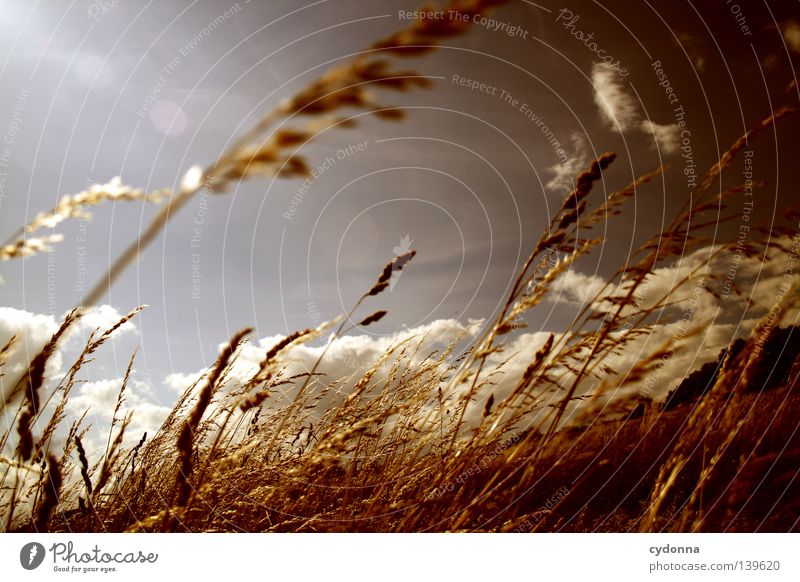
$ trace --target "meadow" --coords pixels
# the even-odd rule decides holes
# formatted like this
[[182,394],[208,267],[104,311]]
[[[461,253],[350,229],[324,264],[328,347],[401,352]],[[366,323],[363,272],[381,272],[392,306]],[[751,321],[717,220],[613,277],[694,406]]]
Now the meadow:
[[[0,513],[3,531],[102,532],[309,532],[354,531],[387,532],[458,531],[518,532],[795,531],[800,517],[797,343],[795,289],[800,236],[791,213],[747,240],[708,243],[707,232],[736,214],[725,203],[743,188],[720,189],[720,181],[747,145],[797,111],[796,86],[790,85],[775,107],[699,178],[692,197],[588,298],[567,328],[549,336],[506,390],[496,392],[497,378],[511,374],[504,366],[507,345],[524,329],[525,314],[541,305],[574,264],[603,245],[602,229],[668,168],[661,167],[602,197],[595,189],[618,156],[604,152],[580,172],[523,263],[496,316],[478,334],[456,338],[445,349],[428,351],[421,336],[396,342],[357,378],[331,378],[323,373],[327,347],[305,372],[289,371],[289,352],[301,344],[331,346],[355,327],[366,327],[383,319],[390,308],[367,311],[364,304],[380,302],[397,271],[414,278],[413,249],[376,268],[375,281],[339,318],[290,334],[267,349],[245,379],[233,371],[254,330],[246,328],[233,335],[203,375],[187,387],[157,434],[130,434],[131,415],[121,413],[128,382],[133,379],[137,354],[131,354],[103,451],[86,451],[87,417],[69,418],[66,404],[96,352],[141,311],[137,307],[109,329],[97,329],[61,377],[48,376],[48,362],[66,336],[182,208],[201,192],[223,195],[235,183],[264,176],[306,178],[315,162],[297,153],[323,131],[358,132],[357,113],[399,123],[405,112],[382,102],[384,95],[428,88],[429,81],[399,64],[428,54],[438,42],[466,33],[472,22],[503,2],[455,0],[448,5],[460,18],[416,20],[349,61],[334,66],[247,131],[209,167],[188,169],[179,190],[142,191],[117,181],[62,198],[56,208],[39,214],[0,248],[0,263],[37,255],[62,241],[54,230],[62,221],[84,218],[91,206],[143,201],[159,207],[153,219],[61,325],[3,397],[4,434],[0,437]],[[750,314],[759,321],[716,359],[691,374],[666,400],[649,399],[640,387],[709,323],[691,319],[694,292],[716,296],[723,292],[725,273],[708,266],[730,253],[785,266],[786,278],[774,295],[774,308]],[[615,369],[617,358],[667,317],[686,324],[679,335],[652,347],[624,369]],[[704,248],[709,260],[681,272],[666,289],[649,290],[646,303],[638,298],[658,270]],[[0,367],[18,347],[14,337],[0,349]]]

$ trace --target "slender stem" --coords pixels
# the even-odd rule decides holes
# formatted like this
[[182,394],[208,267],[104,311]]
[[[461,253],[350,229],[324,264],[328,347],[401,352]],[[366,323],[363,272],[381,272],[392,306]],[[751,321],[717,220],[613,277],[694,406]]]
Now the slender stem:
[[272,437],[267,448],[270,450],[286,425],[291,415],[293,409],[296,405],[313,377],[318,367],[333,343],[338,338],[344,327],[361,304],[366,299],[367,294],[361,296],[356,303],[347,314],[338,328],[334,331],[325,347],[295,395],[285,414],[283,414],[280,422]]
[[122,255],[118,257],[106,274],[94,287],[82,303],[85,308],[96,304],[129,265],[137,259],[141,251],[145,248],[154,240],[169,221],[190,199],[202,186],[198,186],[195,188],[181,191],[175,196],[171,197],[166,206],[161,209],[148,226],[144,233],[124,251]]

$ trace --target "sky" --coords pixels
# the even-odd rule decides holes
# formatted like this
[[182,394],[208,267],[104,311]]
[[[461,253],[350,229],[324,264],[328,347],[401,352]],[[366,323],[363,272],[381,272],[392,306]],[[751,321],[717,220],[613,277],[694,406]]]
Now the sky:
[[[96,356],[78,404],[113,398],[131,353],[138,347],[133,401],[156,422],[194,373],[213,362],[220,344],[242,327],[255,327],[253,345],[266,350],[274,339],[345,313],[393,256],[413,247],[419,253],[387,293],[367,306],[390,312],[379,324],[354,332],[338,355],[341,375],[353,366],[347,350],[374,355],[398,334],[433,330],[441,342],[496,315],[517,270],[579,172],[600,153],[613,150],[619,156],[592,194],[594,201],[663,164],[671,167],[601,230],[606,239],[597,252],[565,275],[557,297],[527,316],[525,333],[514,337],[521,366],[549,332],[563,330],[588,289],[606,277],[679,209],[691,192],[692,174],[701,175],[734,141],[775,106],[800,57],[800,21],[797,2],[533,2],[513,0],[435,52],[400,64],[433,80],[432,89],[377,95],[407,112],[402,123],[363,117],[355,129],[331,129],[300,152],[319,175],[305,186],[302,179],[260,178],[234,185],[227,194],[197,196],[108,291],[95,318],[82,324],[81,335],[144,303],[149,306]],[[192,165],[211,163],[234,139],[274,107],[335,64],[406,24],[417,3],[400,1],[88,1],[0,0],[0,139],[4,139],[0,172],[0,235],[4,240],[64,196],[119,176],[125,184],[144,189],[176,188]],[[158,210],[151,204],[118,202],[94,209],[92,221],[70,220],[55,227],[64,238],[50,253],[0,264],[0,341],[23,328],[28,345],[17,366],[45,340],[66,312],[78,303]],[[790,119],[752,145],[751,167],[738,158],[718,188],[739,184],[748,167],[761,182],[752,215],[769,225],[795,200],[800,171],[796,158],[797,119]],[[715,355],[734,331],[725,320],[716,339],[676,363],[675,371]],[[711,244],[734,237],[737,224],[723,224],[710,232]],[[780,269],[764,271],[765,289]],[[730,306],[729,321],[739,320],[740,306]],[[312,358],[313,346],[296,358]]]

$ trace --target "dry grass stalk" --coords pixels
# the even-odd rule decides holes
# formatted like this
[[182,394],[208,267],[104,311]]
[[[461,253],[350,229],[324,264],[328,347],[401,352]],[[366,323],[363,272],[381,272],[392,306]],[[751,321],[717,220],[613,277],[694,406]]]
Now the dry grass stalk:
[[52,245],[63,241],[63,236],[59,234],[52,234],[38,237],[26,237],[4,245],[0,246],[0,261],[22,258],[24,258],[52,250]]
[[33,419],[39,412],[40,399],[39,391],[44,382],[46,364],[57,348],[59,341],[73,323],[83,314],[77,309],[69,313],[60,327],[38,354],[33,359],[28,369],[12,392],[11,397],[20,390],[24,390],[25,405],[19,417],[18,424],[19,443],[17,449],[17,456],[25,462],[31,458],[34,447],[34,440],[31,423]]
[[80,464],[80,472],[87,494],[87,499],[91,499],[93,492],[93,488],[89,472],[88,460],[86,454],[81,438],[77,435],[74,436],[74,441],[78,455]]
[[9,355],[14,348],[15,344],[17,340],[17,335],[13,334],[6,343],[0,350],[0,378],[3,374],[2,371],[2,367],[5,363]]
[[[176,477],[173,507],[181,509],[188,503],[190,494],[189,478],[192,472],[193,462],[194,437],[201,420],[209,405],[217,382],[233,355],[245,338],[252,330],[248,328],[235,334],[219,356],[203,387],[199,393],[194,408],[183,424],[176,444],[179,455],[179,469]],[[171,521],[174,526],[174,513]],[[171,529],[172,525],[168,525],[167,529]]]
[[[122,183],[121,177],[115,177],[106,184],[93,184],[89,188],[74,195],[66,195],[60,198],[57,204],[51,211],[39,213],[31,222],[19,231],[18,235],[28,235],[33,232],[47,228],[53,228],[62,222],[71,218],[77,218],[83,220],[88,220],[92,217],[87,208],[91,206],[95,206],[107,201],[141,201],[158,203],[164,198],[169,196],[171,192],[167,189],[146,193],[140,189],[135,189]],[[30,243],[21,238],[13,242],[7,241],[4,246],[8,248],[29,248],[28,255],[45,249],[31,249]],[[56,239],[50,238],[49,243],[60,242],[60,237]],[[8,258],[15,258],[26,254],[19,254]],[[0,261],[4,255],[0,250]]]
[[34,532],[43,532],[48,531],[48,525],[52,514],[59,502],[62,483],[62,476],[60,472],[58,459],[52,455],[48,455],[47,460],[47,470],[45,482],[43,485],[43,494],[38,506],[32,524]]
[[147,432],[145,431],[142,436],[140,440],[134,448],[132,452],[131,463],[131,475],[132,477],[136,470],[136,461],[140,451],[144,445],[146,441],[147,437]]
[[108,483],[114,473],[120,453],[120,449],[125,432],[131,420],[133,412],[129,412],[122,420],[120,427],[114,440],[112,441],[103,458],[103,463],[96,483],[93,490],[93,498],[96,499]]

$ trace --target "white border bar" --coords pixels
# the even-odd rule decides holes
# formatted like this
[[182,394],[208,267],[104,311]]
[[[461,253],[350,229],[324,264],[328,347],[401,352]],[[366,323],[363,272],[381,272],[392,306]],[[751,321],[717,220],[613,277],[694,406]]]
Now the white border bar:
[[[59,580],[100,579],[112,581],[173,580],[242,580],[245,576],[260,580],[378,581],[395,580],[420,582],[430,580],[487,581],[608,579],[616,581],[669,580],[800,580],[800,537],[792,534],[147,534],[0,534],[0,564],[6,580]],[[47,553],[40,566],[30,572],[21,566],[21,549],[30,542],[42,543]],[[139,555],[158,554],[154,563],[98,563],[94,560],[121,560]],[[83,567],[98,568],[113,567],[114,571],[83,572]],[[735,568],[719,571],[711,565],[734,564]],[[67,562],[65,548],[72,542],[73,555]]]

